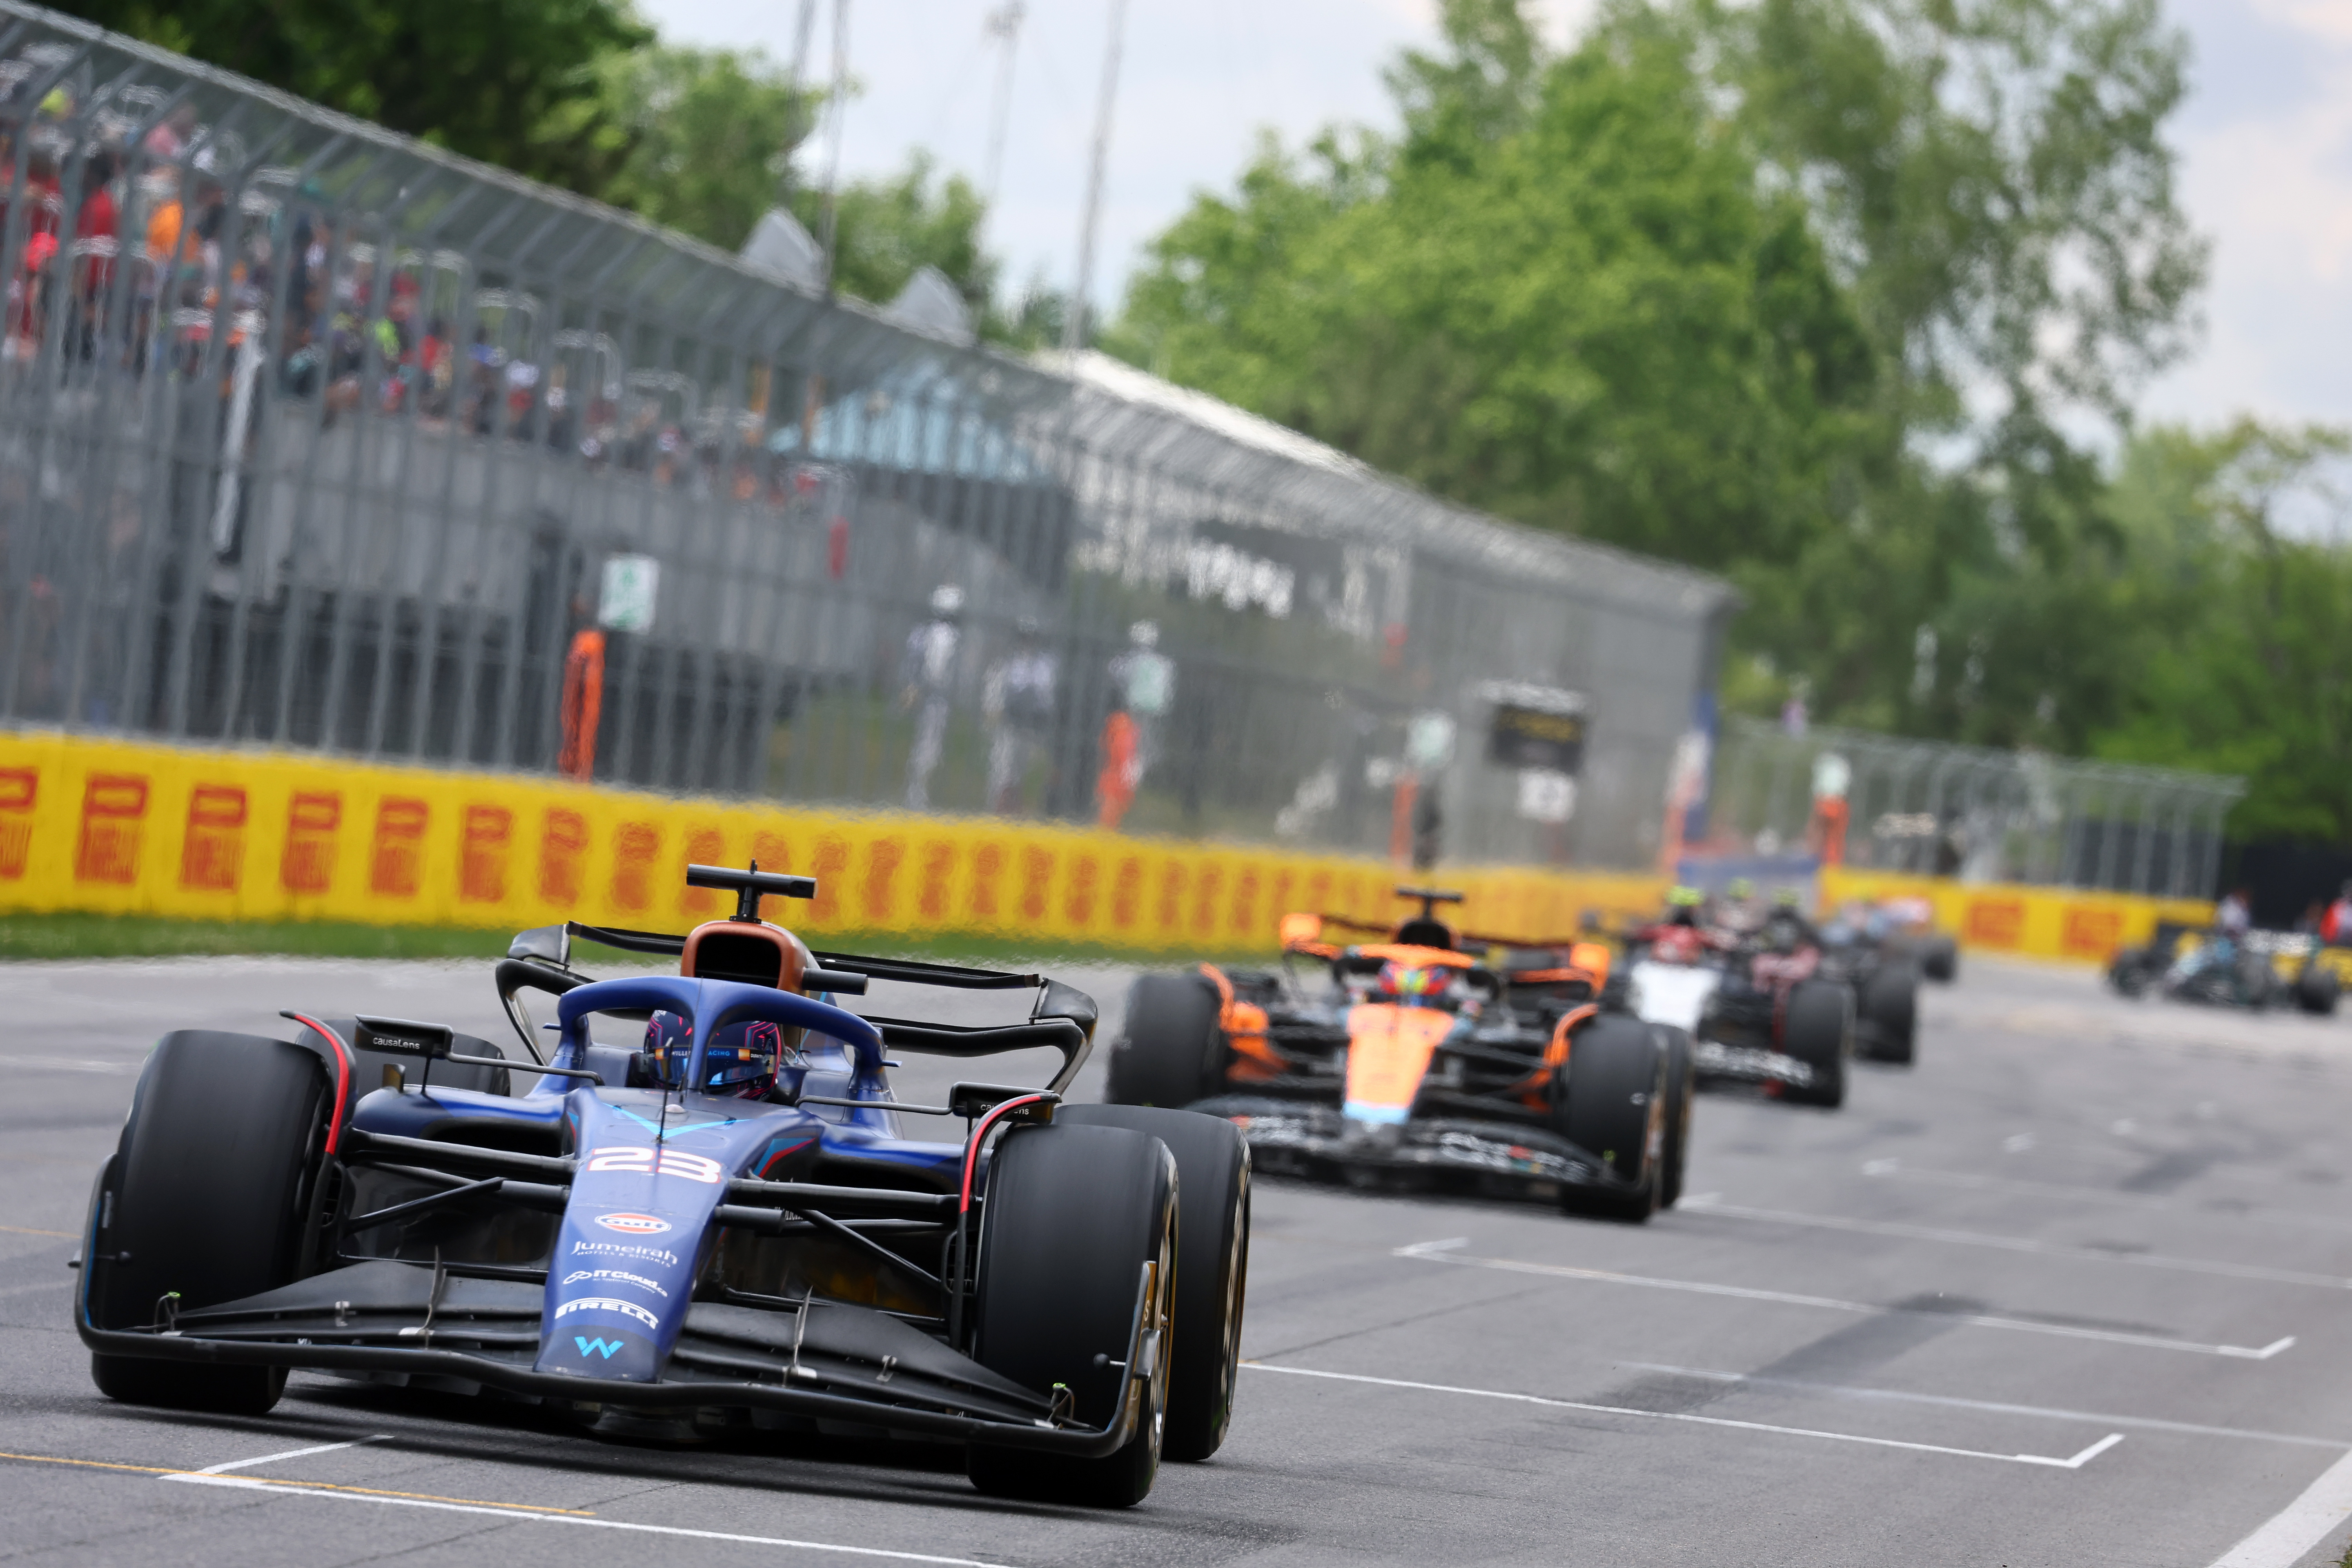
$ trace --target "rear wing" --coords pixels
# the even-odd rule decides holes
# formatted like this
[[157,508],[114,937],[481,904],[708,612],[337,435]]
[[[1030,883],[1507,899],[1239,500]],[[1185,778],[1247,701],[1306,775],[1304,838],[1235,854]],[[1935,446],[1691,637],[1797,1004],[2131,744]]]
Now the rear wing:
[[[974,1058],[1028,1048],[1055,1048],[1064,1059],[1047,1088],[1056,1094],[1066,1091],[1089,1054],[1099,1009],[1091,995],[1046,975],[835,952],[812,952],[818,965],[803,970],[803,987],[842,994],[865,994],[870,980],[956,990],[1033,991],[1036,994],[1027,1021],[1005,1026],[961,1026],[867,1016],[887,1048],[940,1056]],[[540,1059],[535,1029],[517,994],[527,989],[560,996],[592,978],[572,967],[572,939],[650,956],[678,957],[686,951],[686,935],[569,922],[520,932],[495,973],[501,1004],[535,1059]]]

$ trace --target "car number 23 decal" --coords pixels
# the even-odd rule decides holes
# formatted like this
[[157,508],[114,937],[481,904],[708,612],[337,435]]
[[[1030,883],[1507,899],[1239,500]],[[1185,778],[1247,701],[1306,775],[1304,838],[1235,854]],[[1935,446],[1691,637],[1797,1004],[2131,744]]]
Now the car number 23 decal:
[[717,1184],[724,1179],[723,1166],[712,1160],[669,1147],[611,1146],[592,1150],[583,1168],[588,1172],[675,1175],[708,1184]]

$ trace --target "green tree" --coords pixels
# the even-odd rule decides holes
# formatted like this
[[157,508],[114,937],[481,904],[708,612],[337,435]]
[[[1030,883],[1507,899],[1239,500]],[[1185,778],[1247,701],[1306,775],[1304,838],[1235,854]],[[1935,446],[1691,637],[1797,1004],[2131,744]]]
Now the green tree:
[[739,249],[761,215],[777,204],[787,189],[793,156],[814,121],[822,95],[794,89],[787,70],[761,53],[652,46],[608,54],[593,67],[599,90],[595,98],[566,109],[583,136],[602,139],[612,156],[614,171],[597,194],[604,199],[724,248]]
[[[896,296],[921,267],[933,266],[948,278],[979,322],[992,319],[999,266],[981,243],[986,208],[976,188],[960,174],[939,178],[932,156],[918,150],[898,176],[845,184],[836,195],[835,285],[842,293],[885,303]],[[824,193],[803,184],[793,192],[792,209],[812,234],[824,237]]]
[[593,110],[601,93],[595,65],[610,52],[642,47],[653,36],[623,0],[64,0],[61,8],[108,27],[250,77],[299,96],[520,173],[593,195],[612,174],[622,148]]
[[2184,350],[2207,252],[2179,210],[2163,126],[2184,94],[2185,42],[2149,0],[1669,0],[1706,47],[1710,79],[1756,152],[1767,183],[1801,194],[1885,372],[1874,384],[1875,454],[1842,492],[1832,520],[1779,588],[1793,596],[1787,613],[1749,616],[1741,635],[1813,679],[1820,710],[1850,720],[1996,743],[2080,744],[2113,713],[2119,689],[2099,650],[2113,645],[2117,542],[2101,506],[2105,479],[2084,434],[2124,430],[2137,389]]
[[[2124,590],[2145,634],[2128,645],[2130,681],[2114,721],[2094,739],[2104,756],[2248,775],[2249,795],[2231,814],[2235,837],[2352,844],[2352,554],[2342,539],[2347,501],[2330,478],[2352,447],[2352,433],[2321,427],[2273,427],[2247,420],[2202,438],[2177,429],[2154,429],[2134,443],[2122,462],[2109,504],[2131,546],[2133,570]],[[2305,513],[2301,529],[2284,525],[2290,505]]]
[[1453,498],[1540,523],[1710,565],[1734,566],[1792,551],[1821,506],[1841,416],[1873,376],[1866,345],[1793,197],[1758,193],[1752,162],[1713,120],[1684,36],[1649,13],[1629,12],[1569,56],[1536,67],[1533,40],[1509,4],[1456,0],[1444,11],[1450,59],[1409,57],[1392,75],[1408,126],[1402,143],[1330,134],[1297,159],[1266,143],[1232,201],[1205,195],[1153,246],[1111,343],[1139,362],[1306,431]]

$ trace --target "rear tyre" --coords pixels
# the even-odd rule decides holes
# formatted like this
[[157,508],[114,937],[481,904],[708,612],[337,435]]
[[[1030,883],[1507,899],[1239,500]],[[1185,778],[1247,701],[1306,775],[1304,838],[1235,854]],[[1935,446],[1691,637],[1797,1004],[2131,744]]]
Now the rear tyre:
[[1000,1143],[992,1158],[985,1191],[976,1300],[974,1359],[1041,1394],[1066,1387],[1076,1421],[1100,1429],[1118,1418],[1130,1384],[1124,1368],[1140,1287],[1150,1266],[1143,1329],[1159,1331],[1159,1360],[1142,1390],[1135,1433],[1118,1450],[1103,1458],[1079,1459],[1027,1449],[973,1447],[967,1450],[967,1473],[977,1489],[990,1495],[1100,1507],[1129,1507],[1150,1493],[1160,1455],[1169,1376],[1177,1234],[1178,1177],[1174,1158],[1160,1140],[1120,1127],[1073,1125],[1016,1130]]
[[1809,1084],[1790,1087],[1784,1097],[1799,1102],[1834,1108],[1843,1104],[1846,1090],[1848,1060],[1851,1056],[1855,1009],[1853,993],[1847,986],[1828,981],[1808,980],[1796,985],[1787,1004],[1781,1047],[1783,1053],[1805,1064],[1811,1071]]
[[1921,950],[1921,969],[1926,978],[1938,983],[1948,984],[1956,981],[1958,957],[1957,941],[1950,936],[1938,934],[1927,938]]
[[1646,1222],[1660,1202],[1667,1092],[1665,1056],[1650,1025],[1631,1016],[1604,1015],[1589,1021],[1572,1036],[1565,1086],[1556,1092],[1553,1113],[1557,1129],[1572,1142],[1594,1156],[1631,1188],[1570,1187],[1563,1193],[1562,1205],[1569,1212],[1635,1223]]
[[1160,1108],[1089,1105],[1060,1108],[1056,1124],[1122,1127],[1160,1139],[1175,1157],[1181,1196],[1178,1219],[1172,1355],[1161,1458],[1187,1464],[1207,1459],[1220,1447],[1228,1427],[1236,1390],[1249,1241],[1251,1163],[1246,1142],[1234,1123],[1213,1116]]
[[1862,997],[1861,1010],[1874,1026],[1874,1038],[1870,1055],[1875,1060],[1910,1066],[1916,1059],[1917,977],[1907,964],[1882,965],[1871,977]]
[[2303,1012],[2316,1016],[2334,1016],[2340,996],[2340,982],[2333,971],[2313,963],[2305,968],[2298,977],[2294,987],[2296,1004]]
[[1664,1059],[1664,1132],[1659,1176],[1658,1207],[1672,1208],[1678,1203],[1683,1188],[1696,1089],[1694,1045],[1688,1031],[1674,1026],[1658,1026]]
[[1207,977],[1197,973],[1146,974],[1136,981],[1129,993],[1121,1037],[1113,1047],[1108,1065],[1108,1100],[1116,1104],[1181,1108],[1208,1096],[1220,1087],[1223,1077],[1221,997]]
[[[98,1206],[106,1228],[96,1232],[90,1294],[91,1317],[101,1329],[124,1329],[154,1324],[163,1313],[221,1304],[278,1288],[299,1277],[304,1226],[331,1093],[316,1058],[298,1047],[260,1037],[185,1030],[164,1037],[148,1062]],[[94,1352],[91,1373],[100,1392],[121,1401],[223,1414],[259,1415],[275,1405],[286,1381],[283,1368],[198,1365]]]

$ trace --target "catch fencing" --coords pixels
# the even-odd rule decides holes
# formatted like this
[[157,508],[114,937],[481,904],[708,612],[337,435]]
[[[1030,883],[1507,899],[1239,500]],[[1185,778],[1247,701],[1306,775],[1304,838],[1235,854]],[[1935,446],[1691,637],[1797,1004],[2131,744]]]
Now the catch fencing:
[[1737,716],[1727,721],[1717,756],[1707,825],[1717,847],[1751,853],[1822,847],[1826,833],[1842,838],[1843,863],[1854,868],[1988,883],[2065,887],[2192,900],[2214,897],[2228,811],[2245,790],[2238,778],[2166,769],[2088,762],[1817,727],[1798,731]]
[[1670,767],[1710,679],[1730,591],[1717,579],[1448,508],[1305,438],[1095,355],[1031,363],[790,280],[637,220],[37,9],[0,0],[0,273],[9,285],[0,360],[0,723],[592,780],[662,792],[1016,816],[1356,854],[1631,867],[1655,859]]

